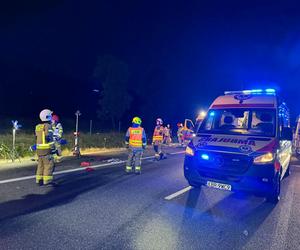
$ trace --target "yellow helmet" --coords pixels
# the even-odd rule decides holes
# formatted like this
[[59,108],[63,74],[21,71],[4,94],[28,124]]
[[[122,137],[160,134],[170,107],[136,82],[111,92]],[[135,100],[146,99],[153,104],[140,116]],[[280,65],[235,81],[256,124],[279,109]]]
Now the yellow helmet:
[[134,123],[140,125],[141,125],[142,121],[141,118],[137,117],[134,117],[132,121],[132,123]]

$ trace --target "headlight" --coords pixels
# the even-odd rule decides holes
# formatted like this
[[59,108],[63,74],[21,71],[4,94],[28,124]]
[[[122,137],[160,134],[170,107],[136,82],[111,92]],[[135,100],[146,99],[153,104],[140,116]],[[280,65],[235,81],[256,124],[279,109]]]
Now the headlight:
[[194,156],[194,150],[188,146],[186,148],[186,154],[192,156]]
[[254,159],[254,163],[257,164],[262,164],[269,163],[273,162],[275,158],[275,154],[271,153],[266,153],[266,154],[259,156],[255,158]]

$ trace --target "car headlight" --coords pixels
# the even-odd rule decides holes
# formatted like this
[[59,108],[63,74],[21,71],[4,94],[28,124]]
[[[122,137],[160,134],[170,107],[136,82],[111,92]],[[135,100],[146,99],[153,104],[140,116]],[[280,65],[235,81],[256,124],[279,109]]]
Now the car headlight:
[[275,158],[275,154],[271,153],[268,153],[264,154],[255,158],[254,159],[254,163],[257,164],[262,164],[269,163],[273,162]]
[[194,156],[194,151],[191,147],[187,146],[186,148],[186,152],[185,152],[187,155]]

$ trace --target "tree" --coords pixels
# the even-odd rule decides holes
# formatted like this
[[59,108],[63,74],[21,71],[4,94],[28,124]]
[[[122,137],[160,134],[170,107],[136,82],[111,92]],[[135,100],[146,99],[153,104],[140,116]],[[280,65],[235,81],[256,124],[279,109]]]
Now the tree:
[[114,56],[107,55],[98,58],[97,63],[94,72],[94,76],[100,84],[100,90],[101,88],[99,103],[100,108],[97,111],[98,117],[103,120],[108,121],[109,119],[114,130],[116,128],[116,124],[122,117],[129,108],[131,103],[132,99],[127,90],[127,87],[129,75],[128,65],[124,62],[114,57]]

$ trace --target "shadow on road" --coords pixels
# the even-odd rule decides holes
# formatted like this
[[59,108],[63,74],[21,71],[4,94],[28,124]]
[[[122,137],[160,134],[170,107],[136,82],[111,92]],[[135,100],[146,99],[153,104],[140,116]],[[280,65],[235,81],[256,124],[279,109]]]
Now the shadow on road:
[[[236,249],[241,249],[251,238],[257,231],[276,206],[266,202],[265,203],[264,199],[255,197],[244,193],[230,193],[224,197],[223,192],[221,195],[214,190],[201,189],[193,188],[185,196],[173,201],[184,207],[180,231],[179,235],[183,235],[182,241],[186,241],[190,237],[192,229],[193,234],[202,237],[212,238],[221,244],[223,242],[231,242]],[[269,228],[271,231],[276,229]]]
[[17,216],[31,213],[53,207],[63,205],[70,202],[79,195],[94,189],[98,187],[106,185],[112,182],[120,183],[127,180],[130,177],[118,168],[112,168],[108,169],[99,170],[89,173],[75,173],[66,175],[56,179],[59,184],[59,186],[55,188],[47,187],[39,187],[42,189],[46,189],[46,193],[38,194],[28,194],[20,199],[8,201],[0,204],[0,222]]

